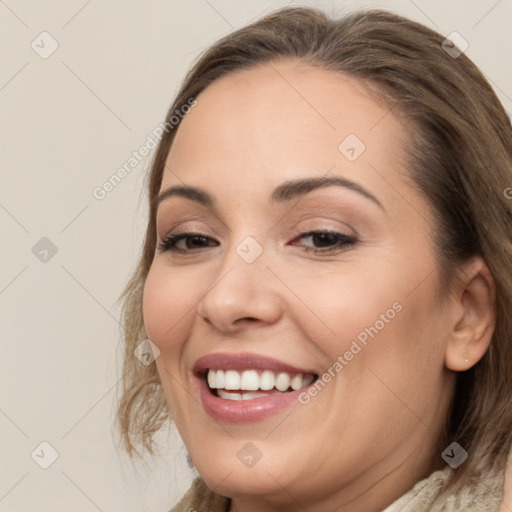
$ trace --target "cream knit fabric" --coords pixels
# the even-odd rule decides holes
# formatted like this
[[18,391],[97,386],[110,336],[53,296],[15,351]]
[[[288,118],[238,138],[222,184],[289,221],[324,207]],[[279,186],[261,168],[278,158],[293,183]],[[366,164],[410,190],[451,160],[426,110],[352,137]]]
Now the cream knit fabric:
[[431,506],[438,492],[444,485],[453,470],[448,466],[444,469],[433,473],[427,478],[419,482],[409,491],[382,512],[499,512],[504,494],[504,471],[488,475],[475,481],[470,485],[465,487],[458,493],[450,496],[439,506]]
[[[499,512],[500,506],[503,500],[504,488],[504,471],[487,475],[483,478],[479,479],[455,495],[450,496],[441,507],[432,507],[432,503],[437,493],[449,477],[452,470],[448,465],[445,469],[434,472],[427,478],[417,483],[413,488],[384,510],[383,512]],[[230,504],[230,499],[214,494],[199,477],[193,482],[192,486],[183,498],[170,512],[228,512]]]

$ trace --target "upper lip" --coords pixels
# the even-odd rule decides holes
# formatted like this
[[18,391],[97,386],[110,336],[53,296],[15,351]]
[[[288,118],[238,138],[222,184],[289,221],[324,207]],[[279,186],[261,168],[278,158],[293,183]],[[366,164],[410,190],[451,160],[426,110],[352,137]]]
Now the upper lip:
[[210,370],[244,370],[255,369],[270,370],[276,372],[284,372],[292,374],[299,374],[316,375],[315,370],[304,368],[300,368],[281,361],[277,359],[256,353],[212,353],[199,358],[196,362],[193,368],[194,372],[198,374],[203,374]]

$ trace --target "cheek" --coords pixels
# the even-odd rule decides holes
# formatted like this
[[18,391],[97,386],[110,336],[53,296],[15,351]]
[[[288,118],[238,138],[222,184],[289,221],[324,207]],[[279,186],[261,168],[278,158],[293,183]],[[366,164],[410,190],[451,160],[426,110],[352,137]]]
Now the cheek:
[[425,280],[418,288],[418,272],[403,272],[403,266],[394,264],[376,269],[351,267],[350,272],[331,273],[300,281],[295,280],[297,297],[306,297],[307,310],[297,310],[294,317],[307,338],[313,341],[324,355],[324,363],[331,364],[340,356],[347,354],[346,361],[359,360],[359,364],[350,363],[351,374],[368,366],[389,367],[389,374],[393,376],[393,369],[407,364],[412,373],[417,372],[419,367],[426,365],[438,369],[442,367],[443,357],[443,337],[441,313],[436,305],[435,296],[436,284],[433,277]]
[[171,272],[155,262],[149,272],[144,286],[143,297],[143,314],[144,324],[148,337],[163,353],[177,349],[184,341],[185,334],[189,329],[189,325],[192,320],[193,307],[201,293],[194,284],[180,272]]
[[[184,276],[182,272],[176,271],[172,272],[157,261],[151,267],[144,285],[142,310],[145,329],[148,337],[160,350],[160,356],[156,360],[156,365],[161,378],[165,398],[174,421],[177,425],[179,430],[183,431],[182,421],[185,416],[186,405],[188,394],[183,392],[184,387],[178,367],[182,361],[182,355],[185,348],[185,342],[188,338],[193,320],[194,305],[199,299],[200,294],[199,283],[194,283],[193,276]],[[179,377],[170,379],[169,375],[174,375]]]
[[349,272],[332,273],[299,282],[295,280],[297,297],[306,297],[307,310],[294,316],[300,324],[301,330],[332,360],[350,348],[352,341],[359,340],[361,347],[379,331],[385,331],[400,315],[402,307],[400,294],[389,286],[388,280],[363,270],[354,268]]

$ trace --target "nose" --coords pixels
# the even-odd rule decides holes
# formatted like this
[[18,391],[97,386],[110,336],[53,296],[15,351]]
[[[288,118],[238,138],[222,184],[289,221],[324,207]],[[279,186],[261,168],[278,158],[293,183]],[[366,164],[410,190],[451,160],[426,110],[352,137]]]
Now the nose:
[[235,249],[230,249],[229,253],[225,255],[206,292],[198,304],[197,313],[204,321],[221,332],[226,334],[238,332],[244,329],[270,325],[277,322],[282,315],[282,299],[278,289],[279,282],[266,266],[267,261],[264,252],[254,261],[248,262],[237,253]]

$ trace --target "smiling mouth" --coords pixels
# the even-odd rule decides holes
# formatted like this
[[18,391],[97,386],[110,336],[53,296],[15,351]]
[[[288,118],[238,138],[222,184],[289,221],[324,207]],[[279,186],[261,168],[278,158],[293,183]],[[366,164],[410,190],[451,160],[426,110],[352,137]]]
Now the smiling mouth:
[[243,371],[239,371],[230,369],[226,370],[218,370],[208,369],[204,374],[207,386],[209,390],[213,395],[222,399],[234,401],[252,400],[273,395],[284,394],[300,390],[312,384],[319,376],[315,374],[291,373],[257,369],[247,369]]

